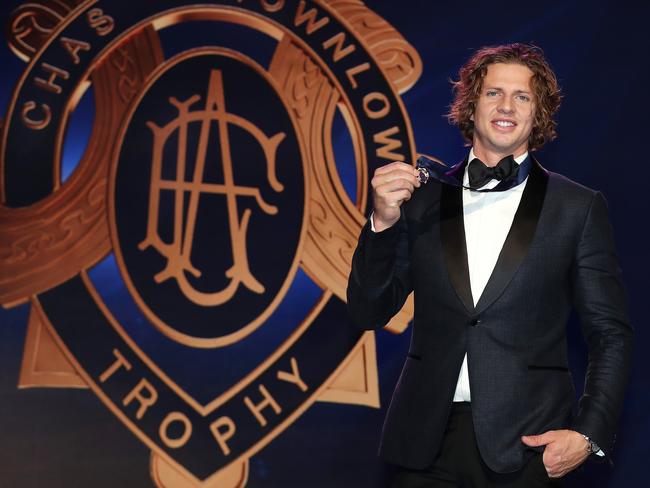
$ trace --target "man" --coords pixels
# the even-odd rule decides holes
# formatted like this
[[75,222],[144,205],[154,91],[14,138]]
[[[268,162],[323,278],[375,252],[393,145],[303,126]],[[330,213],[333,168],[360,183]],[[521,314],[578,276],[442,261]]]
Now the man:
[[[610,458],[630,364],[632,334],[605,201],[601,194],[543,169],[530,153],[555,137],[554,115],[561,101],[557,80],[539,48],[519,44],[480,49],[461,69],[449,118],[472,145],[467,159],[444,174],[429,167],[430,180],[421,184],[418,169],[399,161],[377,169],[372,180],[374,211],[360,236],[348,285],[348,305],[353,325],[368,330],[384,326],[414,290],[415,310],[410,349],[384,424],[380,456],[399,467],[393,487],[507,486],[512,487],[555,486],[589,456]],[[577,309],[589,353],[585,389],[574,414],[574,388],[567,363],[566,323],[571,307]]]

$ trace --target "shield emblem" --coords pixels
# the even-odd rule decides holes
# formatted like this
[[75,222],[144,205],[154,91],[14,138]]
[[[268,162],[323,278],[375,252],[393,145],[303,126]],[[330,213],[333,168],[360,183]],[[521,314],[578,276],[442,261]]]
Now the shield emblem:
[[[413,160],[415,155],[409,123],[397,93],[411,86],[419,74],[418,54],[409,51],[414,67],[392,70],[374,58],[390,43],[405,50],[403,38],[393,31],[378,37],[343,19],[377,19],[365,6],[340,2],[260,2],[246,6],[226,1],[207,5],[111,2],[110,7],[97,3],[74,10],[54,35],[63,42],[50,41],[30,67],[51,66],[43,84],[21,84],[13,100],[3,146],[7,205],[33,205],[34,226],[69,227],[62,244],[20,262],[22,267],[1,291],[3,305],[30,299],[34,307],[28,341],[36,355],[39,340],[51,339],[72,368],[63,375],[53,375],[40,384],[87,385],[120,420],[152,450],[152,474],[158,485],[209,483],[231,474],[245,484],[247,460],[284,430],[317,399],[378,406],[373,334],[350,330],[345,319],[345,286],[357,235],[366,218],[368,174],[392,159]],[[95,91],[95,129],[85,154],[69,180],[60,185],[50,167],[36,167],[27,179],[16,159],[15,142],[38,137],[32,148],[36,162],[39,151],[56,148],[57,135],[73,107],[59,100],[58,88],[73,101],[81,98],[90,81]],[[165,28],[198,19],[219,23],[233,23],[263,33],[274,45],[267,65],[228,47],[194,47],[164,58]],[[337,122],[350,134],[352,178],[343,178],[332,131]],[[402,331],[410,318],[410,303],[389,327]],[[25,239],[24,228],[16,225],[15,240]],[[38,383],[27,369],[21,381]]]

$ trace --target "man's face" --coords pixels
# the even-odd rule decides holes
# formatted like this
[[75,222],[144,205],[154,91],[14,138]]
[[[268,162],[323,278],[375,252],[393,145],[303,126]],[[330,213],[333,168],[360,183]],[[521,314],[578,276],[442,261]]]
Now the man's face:
[[474,151],[484,162],[494,164],[500,159],[512,153],[516,158],[527,150],[529,136],[532,130],[535,110],[535,106],[531,84],[533,73],[528,67],[520,64],[512,64],[496,63],[488,66],[474,113],[471,119],[474,123],[474,132],[473,141]]

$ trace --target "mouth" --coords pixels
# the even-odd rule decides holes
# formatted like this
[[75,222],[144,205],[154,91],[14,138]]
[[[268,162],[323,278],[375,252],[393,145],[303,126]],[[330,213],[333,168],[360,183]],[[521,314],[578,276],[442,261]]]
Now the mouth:
[[514,121],[505,119],[496,119],[491,121],[491,124],[496,127],[500,130],[506,130],[504,131],[513,130],[517,125]]

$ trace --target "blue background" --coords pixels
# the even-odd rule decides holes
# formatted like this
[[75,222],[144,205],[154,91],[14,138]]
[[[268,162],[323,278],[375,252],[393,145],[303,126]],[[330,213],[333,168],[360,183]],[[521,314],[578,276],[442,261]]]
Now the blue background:
[[[630,299],[630,314],[637,333],[634,365],[617,443],[614,471],[605,465],[592,464],[568,477],[567,486],[650,487],[646,463],[650,451],[649,380],[645,358],[650,341],[644,318],[648,271],[647,244],[648,207],[647,184],[644,175],[647,157],[650,70],[648,66],[650,5],[646,2],[556,2],[536,3],[494,2],[490,3],[411,1],[368,1],[369,6],[392,24],[417,50],[425,64],[421,79],[402,97],[413,125],[417,149],[451,163],[461,160],[466,150],[459,134],[443,117],[451,100],[449,80],[473,50],[484,45],[521,41],[541,45],[557,74],[566,97],[559,114],[559,138],[536,154],[543,165],[585,185],[603,191],[609,203],[621,263]],[[29,310],[24,306],[0,312],[0,487],[77,486],[81,487],[152,486],[149,471],[149,450],[130,433],[89,390],[16,389]],[[301,418],[252,459],[248,486],[255,487],[383,487],[391,469],[379,463],[375,454],[385,410],[405,357],[410,333],[399,335],[382,332],[377,333],[381,404],[381,409],[324,403],[314,404]],[[93,113],[92,102],[84,101],[73,119],[65,151],[64,176],[71,172],[84,147]],[[13,88],[25,66],[4,45],[0,47],[0,113],[5,113]],[[569,322],[570,353],[577,389],[581,391],[585,353],[575,317]],[[202,34],[178,30],[177,46],[192,45]],[[2,25],[18,2],[8,1],[0,6]]]

